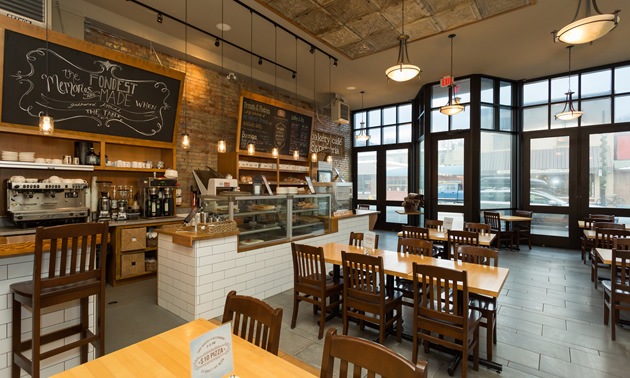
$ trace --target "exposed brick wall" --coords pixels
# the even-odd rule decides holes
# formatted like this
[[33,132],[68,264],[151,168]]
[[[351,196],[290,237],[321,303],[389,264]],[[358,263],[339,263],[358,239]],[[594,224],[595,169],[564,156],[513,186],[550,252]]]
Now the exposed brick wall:
[[[275,94],[272,86],[261,85],[239,75],[239,81],[229,80],[219,72],[190,63],[186,66],[182,60],[160,52],[158,48],[157,55],[164,66],[181,71],[187,71],[181,108],[177,141],[177,169],[179,173],[179,184],[184,190],[184,206],[190,206],[189,188],[194,182],[192,170],[208,166],[217,169],[217,144],[220,139],[226,140],[229,152],[235,150],[240,94],[241,89],[279,100],[309,111],[313,111],[313,104],[307,100],[298,99],[281,93]],[[159,64],[149,48],[131,42],[121,37],[105,32],[86,23],[85,34],[86,41],[149,60]],[[338,125],[330,123],[330,107],[322,109],[318,105],[319,117],[315,117],[314,129],[343,136],[345,140],[345,159],[336,159],[334,164],[346,178],[350,178],[352,137],[350,125]],[[181,149],[181,137],[186,128],[192,140],[190,151]]]

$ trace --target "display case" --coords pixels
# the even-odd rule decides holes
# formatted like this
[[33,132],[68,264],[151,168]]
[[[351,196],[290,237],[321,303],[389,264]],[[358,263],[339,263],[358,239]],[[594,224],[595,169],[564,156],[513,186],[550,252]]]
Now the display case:
[[285,195],[263,196],[201,196],[201,211],[214,219],[230,219],[236,222],[240,232],[239,239],[239,250],[258,248],[265,245],[288,241],[297,238],[324,233],[330,231],[331,201],[331,196],[327,194],[317,194],[313,195]]
[[332,200],[331,207],[331,211],[333,214],[347,211],[352,211],[352,183],[342,182],[319,182],[317,183],[313,183],[313,185],[317,194],[330,194]]

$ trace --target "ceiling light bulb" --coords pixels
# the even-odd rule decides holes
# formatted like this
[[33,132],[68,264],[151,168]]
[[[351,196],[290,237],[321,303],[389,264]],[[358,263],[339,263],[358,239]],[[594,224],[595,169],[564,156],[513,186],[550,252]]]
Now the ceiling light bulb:
[[311,155],[311,161],[313,162],[317,162],[318,160],[318,154],[315,152],[314,151]]
[[183,137],[182,138],[182,147],[185,151],[186,150],[190,149],[191,144],[190,137],[188,133],[184,133]]
[[224,140],[220,140],[218,143],[218,152],[221,153],[225,153],[226,151],[226,142]]
[[294,161],[295,160],[299,160],[300,157],[299,152],[298,150],[295,150],[293,154]]
[[248,150],[247,148],[248,155],[255,155],[255,148],[254,144],[248,144]]
[[40,133],[46,135],[50,135],[54,133],[54,120],[52,116],[45,115],[41,115],[40,118],[39,125],[39,129]]
[[272,156],[275,158],[277,158],[279,154],[278,152],[278,148],[274,147],[272,150]]

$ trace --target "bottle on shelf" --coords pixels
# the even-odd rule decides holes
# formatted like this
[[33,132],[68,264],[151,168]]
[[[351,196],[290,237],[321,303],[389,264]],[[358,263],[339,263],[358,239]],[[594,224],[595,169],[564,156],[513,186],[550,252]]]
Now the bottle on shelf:
[[97,155],[94,151],[94,147],[90,147],[87,156],[87,164],[92,165],[98,165],[98,159],[99,159]]

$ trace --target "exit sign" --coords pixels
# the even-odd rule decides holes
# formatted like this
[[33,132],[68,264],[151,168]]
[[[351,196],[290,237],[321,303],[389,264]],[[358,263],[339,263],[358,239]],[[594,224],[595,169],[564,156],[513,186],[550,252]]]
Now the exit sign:
[[441,82],[441,87],[447,87],[451,85],[453,80],[451,79],[454,79],[450,76],[446,76],[442,78],[440,84]]

